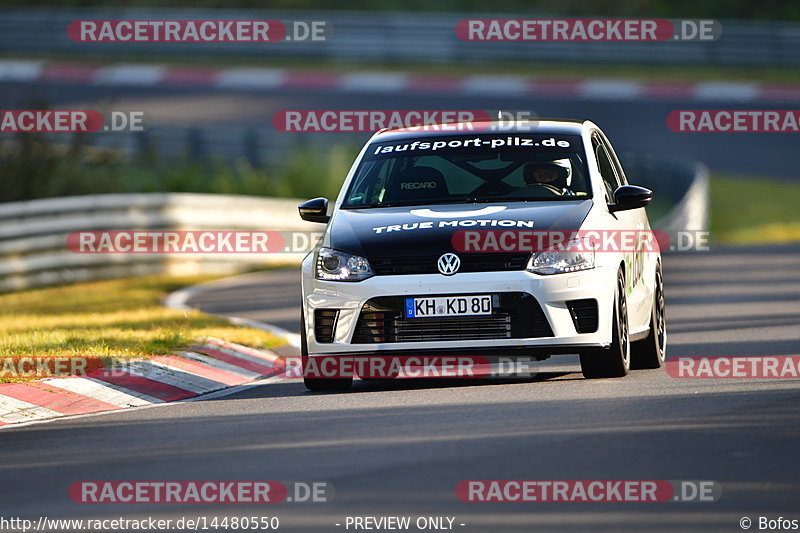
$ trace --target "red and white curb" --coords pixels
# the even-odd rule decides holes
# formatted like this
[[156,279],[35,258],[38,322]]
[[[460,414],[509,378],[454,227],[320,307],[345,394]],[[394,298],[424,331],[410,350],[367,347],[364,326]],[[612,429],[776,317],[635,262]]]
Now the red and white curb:
[[284,370],[283,360],[273,353],[215,339],[208,339],[173,356],[164,356],[128,362],[122,367],[105,369],[85,377],[63,377],[16,383],[0,383],[0,427],[12,427],[16,424],[39,421],[66,416],[111,411],[188,399],[281,374]]
[[760,102],[769,101],[800,101],[800,84],[773,84],[738,81],[683,82],[585,78],[575,79],[506,75],[436,75],[419,73],[359,71],[343,73],[273,68],[223,68],[215,69],[145,64],[119,64],[93,66],[25,60],[0,60],[0,81],[35,82],[51,81],[104,86],[127,86],[202,87],[238,90],[263,90],[276,89],[299,90],[320,90],[349,93],[425,93],[555,97],[576,99],[675,100]]

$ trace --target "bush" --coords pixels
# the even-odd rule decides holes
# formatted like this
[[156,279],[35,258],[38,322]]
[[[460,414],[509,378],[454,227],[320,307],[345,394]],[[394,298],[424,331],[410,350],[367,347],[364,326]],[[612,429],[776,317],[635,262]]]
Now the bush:
[[0,156],[3,166],[0,202],[6,202],[73,195],[145,192],[191,192],[305,198],[320,196],[335,197],[357,151],[355,146],[337,145],[327,148],[304,147],[293,150],[284,164],[255,168],[246,160],[231,161],[220,159],[201,161],[187,157],[172,159],[149,154],[131,161],[118,150],[86,146],[78,135],[67,145],[52,143],[38,134],[27,133],[0,143]]

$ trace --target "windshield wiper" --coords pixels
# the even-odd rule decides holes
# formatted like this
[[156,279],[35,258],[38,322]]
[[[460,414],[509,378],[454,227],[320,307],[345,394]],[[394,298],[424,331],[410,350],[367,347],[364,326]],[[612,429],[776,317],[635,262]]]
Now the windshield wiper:
[[554,196],[552,197],[525,197],[509,198],[504,201],[509,202],[536,202],[559,201],[580,201],[588,199],[590,197],[582,196]]
[[378,208],[403,207],[419,205],[417,202],[407,203],[376,202],[372,204],[366,205],[343,205],[341,209],[357,209]]
[[430,203],[433,204],[443,204],[466,203],[485,203],[500,202],[505,201],[501,198],[488,198],[466,197],[466,198],[443,200]]
[[464,198],[425,201],[405,202],[378,202],[367,205],[346,205],[341,208],[346,209],[355,209],[378,208],[421,206],[431,205],[467,203],[486,203],[514,201],[516,199],[502,198],[489,198],[468,197]]
[[367,205],[343,205],[341,209],[365,209],[376,208],[409,207],[445,204],[493,203],[526,202],[567,201],[581,201],[591,198],[587,195],[564,195],[560,196],[536,197],[483,197],[485,198],[473,197],[456,198],[437,200],[419,200],[411,202],[385,202],[381,201]]

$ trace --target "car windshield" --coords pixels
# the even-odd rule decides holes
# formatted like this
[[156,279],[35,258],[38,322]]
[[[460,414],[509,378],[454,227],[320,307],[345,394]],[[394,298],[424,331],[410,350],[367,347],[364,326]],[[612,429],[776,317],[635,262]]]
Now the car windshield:
[[533,201],[578,200],[592,196],[581,137],[576,135],[473,135],[466,136],[434,137],[371,144],[367,149],[348,190],[342,208],[370,208],[451,203],[512,202]]

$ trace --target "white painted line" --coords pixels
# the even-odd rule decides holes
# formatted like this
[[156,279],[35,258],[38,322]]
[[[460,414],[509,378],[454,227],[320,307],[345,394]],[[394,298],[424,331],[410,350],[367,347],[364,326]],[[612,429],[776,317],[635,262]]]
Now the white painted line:
[[225,317],[233,324],[247,326],[266,331],[284,339],[290,345],[298,349],[301,347],[301,338],[299,334],[294,333],[275,325],[241,317]]
[[206,284],[201,284],[182,288],[167,295],[162,301],[162,306],[173,309],[185,311],[193,309],[192,307],[188,306],[186,302],[193,297],[204,292],[203,285]]
[[503,76],[477,75],[464,78],[461,85],[462,92],[469,93],[496,94],[523,94],[527,93],[528,87],[528,79],[518,76]]
[[261,375],[259,374],[206,355],[191,351],[180,351],[177,355],[187,359],[201,363],[217,369],[241,376],[244,378],[252,380],[257,378]]
[[124,408],[147,405],[154,403],[161,403],[161,400],[139,393],[136,396],[134,392],[124,392],[125,389],[117,388],[113,385],[102,381],[89,378],[54,378],[43,380],[43,383],[92,398],[101,401]]
[[580,93],[583,97],[592,98],[615,99],[639,99],[644,93],[644,88],[640,83],[629,81],[601,80],[589,80],[578,85]]
[[41,77],[43,70],[43,61],[11,60],[0,60],[0,80],[15,81],[36,81]]
[[8,423],[17,423],[63,416],[61,413],[23,401],[10,397],[0,395],[0,421]]
[[373,91],[384,92],[397,92],[407,88],[409,78],[407,74],[403,73],[375,72],[357,72],[341,75],[339,88],[346,91],[357,92],[369,92]]
[[167,72],[165,66],[157,65],[118,64],[98,69],[95,75],[94,82],[98,84],[121,85],[132,85],[149,86],[158,84],[164,77]]
[[698,99],[709,100],[726,100],[749,101],[754,100],[758,97],[759,91],[759,85],[755,83],[725,82],[709,82],[707,83],[700,83],[695,86],[694,93],[694,97]]
[[[191,298],[220,286],[225,286],[240,280],[262,275],[258,273],[250,273],[187,287],[178,290],[168,295],[163,299],[162,304],[166,307],[178,310],[188,310],[195,309],[186,304]],[[299,349],[301,345],[301,336],[275,325],[241,317],[236,317],[207,313],[224,319],[235,325],[251,327],[265,331],[284,339],[287,343],[295,348]]]
[[252,68],[233,68],[220,71],[215,86],[223,88],[266,89],[278,87],[282,85],[286,78],[285,71],[278,69]]

